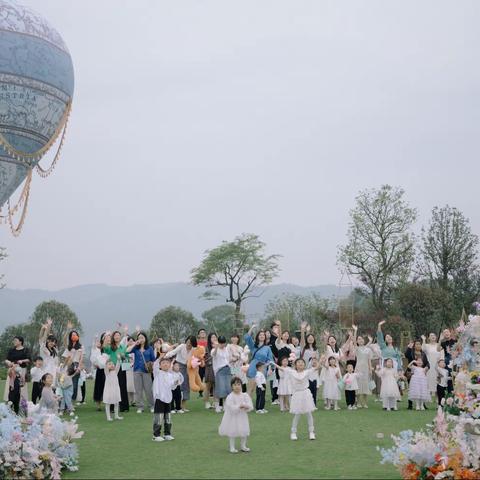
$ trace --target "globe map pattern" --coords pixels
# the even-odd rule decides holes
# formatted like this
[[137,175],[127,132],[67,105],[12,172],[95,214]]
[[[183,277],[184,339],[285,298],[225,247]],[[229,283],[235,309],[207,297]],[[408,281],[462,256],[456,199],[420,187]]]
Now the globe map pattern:
[[12,0],[0,0],[0,133],[6,141],[15,150],[15,154],[0,141],[0,207],[4,204],[25,178],[29,170],[39,162],[41,156],[33,155],[54,139],[58,132],[72,99],[74,87],[74,76],[72,60],[64,42],[56,30],[49,25],[46,20],[30,9]]

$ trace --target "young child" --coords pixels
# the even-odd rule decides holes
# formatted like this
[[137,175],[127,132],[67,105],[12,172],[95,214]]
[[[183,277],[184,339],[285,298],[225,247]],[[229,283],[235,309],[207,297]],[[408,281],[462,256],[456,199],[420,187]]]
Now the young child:
[[350,410],[357,410],[356,401],[356,393],[359,388],[358,383],[358,373],[354,373],[354,368],[353,364],[347,364],[346,368],[346,372],[343,378],[345,386],[345,393],[347,408]]
[[408,399],[412,401],[415,405],[415,410],[425,410],[424,403],[430,401],[430,395],[428,389],[428,382],[426,374],[428,371],[428,367],[424,367],[422,358],[419,355],[416,360],[412,361],[408,366],[412,370],[412,375],[410,381],[408,396]]
[[340,369],[338,368],[336,358],[331,355],[328,359],[328,367],[324,370],[323,387],[323,396],[326,402],[325,407],[326,410],[330,410],[332,408],[335,410],[340,410],[338,403],[341,397],[340,390],[338,386],[338,381],[341,377]]
[[34,367],[32,367],[30,372],[31,374],[32,387],[32,391],[31,396],[33,405],[34,403],[35,405],[40,398],[42,391],[42,385],[41,380],[45,372],[43,362],[43,357],[37,356],[34,360]]
[[263,372],[264,366],[265,364],[259,361],[256,366],[256,373],[255,377],[256,387],[256,414],[262,414],[269,413],[265,409],[266,380],[265,376]]
[[58,399],[54,393],[52,388],[54,381],[54,377],[49,373],[45,373],[41,379],[41,397],[39,403],[39,409],[46,411],[50,413],[57,414],[58,412]]
[[319,363],[316,357],[311,357],[311,366],[312,370],[309,375],[308,380],[309,378],[309,389],[312,394],[312,396],[315,406],[317,405],[317,391],[320,385],[319,368]]
[[[159,442],[175,440],[171,433],[171,414],[172,390],[175,386],[176,382],[176,378],[171,369],[171,362],[168,357],[159,358],[154,362],[153,369],[154,380],[153,383],[154,411],[153,432],[153,441]],[[162,423],[164,428],[164,436],[161,435]]]
[[119,416],[119,404],[121,400],[121,393],[118,378],[118,374],[121,364],[119,360],[116,365],[111,361],[107,361],[104,371],[105,371],[105,382],[102,400],[105,405],[105,410],[107,421],[114,421],[111,417],[111,405],[113,405],[114,413],[114,418],[117,420],[123,420],[123,417]]
[[183,414],[184,412],[181,406],[182,395],[181,388],[182,383],[183,385],[184,378],[180,370],[180,366],[176,361],[172,367],[172,373],[174,377],[175,381],[172,391],[171,413],[178,413]]
[[[292,390],[288,374],[288,370],[278,370],[279,379],[277,392],[279,400],[280,410],[282,412],[288,412],[290,407],[290,399],[292,392]],[[280,365],[285,368],[288,367],[289,360],[287,356],[283,356],[280,360]]]
[[61,415],[66,412],[72,417],[74,413],[72,402],[73,387],[73,383],[72,378],[75,372],[75,365],[67,363],[66,365],[60,363],[57,373],[57,385],[58,389],[57,393],[61,394],[60,411]]
[[392,358],[387,358],[384,362],[384,369],[377,365],[376,370],[377,375],[381,380],[380,398],[382,399],[384,409],[389,411],[398,409],[396,403],[401,397],[397,382],[398,376],[397,372],[394,368],[394,364]]
[[448,382],[450,378],[449,372],[446,366],[445,360],[443,358],[438,360],[436,369],[437,373],[437,395],[438,405],[441,406],[442,400],[445,398],[448,387]]
[[216,413],[220,413],[224,410],[222,406],[225,398],[230,394],[231,388],[230,384],[231,380],[231,368],[230,370],[231,350],[226,348],[227,344],[226,338],[222,335],[218,337],[216,346],[211,352],[213,369],[215,376],[214,394],[216,401],[215,409]]
[[467,365],[463,365],[460,369],[460,371],[455,375],[454,390],[455,394],[459,394],[462,395],[466,394],[466,386],[469,381],[469,378],[468,369]]
[[235,376],[231,381],[232,392],[227,397],[225,401],[224,414],[219,429],[219,435],[229,437],[230,449],[230,453],[239,453],[235,446],[235,439],[240,436],[240,450],[243,452],[249,452],[250,450],[246,444],[247,438],[250,434],[249,422],[247,413],[253,409],[253,405],[250,396],[246,393],[242,393],[242,380]]
[[279,370],[287,371],[292,389],[292,394],[290,406],[290,411],[294,416],[291,429],[290,440],[297,440],[297,429],[300,416],[303,414],[307,415],[309,435],[309,440],[315,440],[314,423],[312,413],[316,408],[314,404],[312,395],[308,387],[308,377],[312,369],[305,369],[305,361],[301,358],[296,360],[294,365],[295,369],[288,367],[276,366]]

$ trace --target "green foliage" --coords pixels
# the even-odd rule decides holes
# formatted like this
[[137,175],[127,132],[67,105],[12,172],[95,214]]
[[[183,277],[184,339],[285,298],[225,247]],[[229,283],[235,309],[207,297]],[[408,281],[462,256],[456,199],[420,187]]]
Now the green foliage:
[[320,333],[326,330],[334,332],[338,327],[338,318],[335,311],[333,311],[329,301],[314,293],[307,295],[301,295],[288,293],[276,297],[268,302],[265,308],[263,326],[268,329],[274,320],[280,320],[283,329],[293,332],[299,331],[302,322],[307,322],[311,329],[312,333]]
[[204,258],[199,266],[191,271],[191,278],[194,285],[203,285],[208,288],[204,295],[209,298],[219,295],[217,288],[223,288],[227,290],[226,301],[234,304],[238,327],[240,323],[241,304],[248,298],[255,295],[255,288],[269,284],[277,276],[279,269],[278,263],[279,255],[265,255],[265,242],[260,241],[258,236],[253,234],[244,234],[229,242],[225,241],[216,248],[206,251]]
[[65,304],[55,301],[46,301],[38,305],[30,318],[30,322],[6,327],[0,338],[0,358],[4,358],[3,354],[11,347],[12,340],[15,335],[20,335],[24,337],[26,346],[30,349],[33,355],[37,354],[39,350],[39,334],[42,325],[46,322],[47,318],[52,318],[52,324],[51,331],[56,337],[61,346],[70,328],[66,328],[69,324],[80,333],[82,332],[82,327],[75,313]]
[[419,256],[417,264],[420,275],[429,282],[432,288],[440,288],[451,302],[451,308],[445,308],[441,323],[448,324],[457,321],[463,309],[469,310],[472,304],[478,297],[480,293],[480,270],[478,264],[478,250],[479,240],[477,235],[473,234],[468,219],[457,209],[448,205],[442,208],[436,207],[432,210],[432,215],[428,227],[422,229],[422,233]]
[[196,335],[199,325],[192,313],[175,306],[168,306],[157,313],[153,318],[151,322],[149,335],[151,339],[159,337],[166,341],[173,343],[179,343],[184,341],[187,336],[192,335]]
[[396,286],[409,276],[414,257],[414,240],[410,229],[416,218],[416,210],[410,207],[404,199],[404,191],[400,188],[395,188],[385,184],[379,189],[373,189],[360,192],[356,199],[356,206],[350,212],[351,219],[347,236],[347,244],[339,248],[338,263],[351,274],[357,277],[369,295],[376,310],[380,312],[386,312],[391,302],[391,295]]
[[222,305],[216,306],[202,313],[203,324],[202,326],[209,332],[215,332],[219,335],[223,335],[229,338],[233,332],[239,334],[243,333],[238,331],[236,319],[235,308],[231,305],[226,305]]

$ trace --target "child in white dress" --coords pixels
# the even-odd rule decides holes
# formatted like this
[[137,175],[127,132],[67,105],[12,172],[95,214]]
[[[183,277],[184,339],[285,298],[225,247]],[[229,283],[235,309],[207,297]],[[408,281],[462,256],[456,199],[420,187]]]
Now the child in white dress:
[[242,393],[242,380],[237,377],[233,377],[231,381],[232,392],[226,398],[224,406],[224,414],[218,431],[220,436],[225,436],[229,437],[230,453],[239,453],[235,446],[235,438],[240,437],[240,450],[243,452],[248,452],[251,450],[246,446],[247,438],[250,434],[249,422],[247,413],[254,409],[250,396],[246,393]]
[[[291,384],[289,380],[288,373],[283,370],[278,370],[279,377],[277,394],[279,399],[280,409],[281,412],[288,412],[290,407],[290,398],[292,393],[292,389]],[[288,367],[289,362],[288,357],[282,357],[280,364],[284,368]]]
[[345,387],[345,394],[347,406],[348,410],[357,410],[356,401],[356,393],[359,389],[358,380],[359,374],[354,372],[354,368],[352,364],[348,364],[346,368],[346,373],[343,378],[344,383]]
[[118,374],[120,367],[120,361],[116,365],[111,361],[107,361],[105,368],[105,382],[102,400],[105,405],[106,416],[108,421],[113,421],[110,412],[110,406],[114,405],[114,416],[116,420],[123,420],[123,417],[119,417],[119,403],[121,400],[121,395],[118,378]]
[[309,436],[310,440],[315,440],[314,423],[312,413],[316,408],[314,404],[312,395],[309,389],[309,383],[308,379],[309,375],[313,369],[305,369],[305,362],[302,358],[298,358],[295,362],[295,369],[288,367],[276,366],[279,370],[287,373],[292,389],[292,395],[290,405],[290,411],[294,416],[291,429],[290,440],[297,440],[297,429],[300,416],[304,413],[307,417]]
[[437,373],[437,395],[438,405],[440,406],[442,405],[442,401],[445,397],[448,389],[448,383],[450,379],[450,374],[446,366],[445,360],[442,357],[437,363],[436,371]]
[[423,367],[423,361],[420,355],[416,360],[412,361],[408,366],[412,370],[412,375],[410,381],[408,397],[409,400],[415,403],[415,410],[425,410],[424,403],[430,401],[430,396],[427,375],[428,367]]
[[338,403],[341,397],[341,393],[339,388],[338,383],[341,377],[341,373],[339,368],[337,365],[337,359],[333,356],[328,357],[328,366],[324,369],[323,386],[323,396],[325,400],[325,409],[328,410],[332,408],[335,410],[340,410]]
[[383,408],[388,411],[397,410],[397,406],[396,403],[401,397],[397,382],[398,378],[398,374],[394,366],[393,360],[391,358],[387,358],[384,363],[384,368],[381,368],[378,364],[376,371],[377,376],[381,379],[381,384],[380,397],[383,403]]

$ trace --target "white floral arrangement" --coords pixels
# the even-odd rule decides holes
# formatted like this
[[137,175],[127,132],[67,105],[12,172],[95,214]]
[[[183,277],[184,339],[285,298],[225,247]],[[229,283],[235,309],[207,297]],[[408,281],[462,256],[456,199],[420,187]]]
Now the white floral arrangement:
[[64,421],[55,414],[34,411],[24,415],[16,415],[7,404],[1,403],[0,408],[0,478],[17,479],[61,479],[61,470],[78,471],[78,450],[74,440],[81,438],[84,432],[78,432],[78,426],[75,419]]

